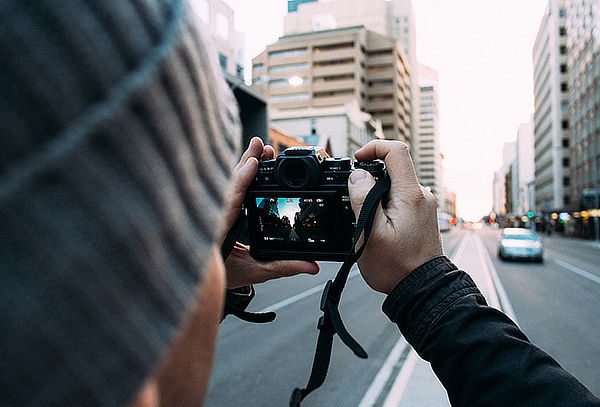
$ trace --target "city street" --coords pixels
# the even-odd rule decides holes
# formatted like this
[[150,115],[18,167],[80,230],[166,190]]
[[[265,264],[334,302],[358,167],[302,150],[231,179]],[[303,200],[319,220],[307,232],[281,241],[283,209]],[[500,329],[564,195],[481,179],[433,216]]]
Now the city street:
[[[555,237],[544,238],[546,256],[544,264],[501,261],[496,257],[498,230],[485,228],[477,231],[457,230],[443,234],[445,251],[462,267],[467,269],[480,287],[491,305],[501,308],[515,319],[533,342],[549,353],[596,394],[600,394],[600,341],[598,333],[600,318],[600,248],[586,242]],[[317,335],[318,304],[323,283],[335,274],[338,263],[323,263],[319,276],[300,276],[271,282],[257,287],[257,295],[249,309],[253,311],[277,310],[278,318],[271,324],[251,324],[229,317],[222,323],[214,369],[207,401],[207,406],[286,406],[293,387],[303,387],[308,379]],[[445,406],[449,404],[444,391],[426,363],[419,359],[401,337],[398,330],[380,310],[384,296],[369,289],[357,273],[353,272],[343,295],[341,313],[349,330],[368,352],[368,360],[358,359],[336,338],[329,374],[323,387],[309,396],[302,405],[308,406]]]

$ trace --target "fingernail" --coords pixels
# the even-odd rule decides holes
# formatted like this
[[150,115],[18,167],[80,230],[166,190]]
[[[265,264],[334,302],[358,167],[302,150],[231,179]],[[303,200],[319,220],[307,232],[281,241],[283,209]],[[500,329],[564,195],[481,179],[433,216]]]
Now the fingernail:
[[356,170],[351,174],[350,179],[350,183],[353,184],[357,184],[365,181],[368,179],[366,171],[362,170]]

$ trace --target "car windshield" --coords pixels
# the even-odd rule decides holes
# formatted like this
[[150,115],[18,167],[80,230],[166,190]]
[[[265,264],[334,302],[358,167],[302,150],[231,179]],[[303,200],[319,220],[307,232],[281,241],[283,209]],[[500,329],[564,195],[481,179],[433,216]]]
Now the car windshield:
[[537,240],[537,238],[535,235],[531,234],[520,234],[518,235],[505,235],[504,234],[503,239],[518,240]]

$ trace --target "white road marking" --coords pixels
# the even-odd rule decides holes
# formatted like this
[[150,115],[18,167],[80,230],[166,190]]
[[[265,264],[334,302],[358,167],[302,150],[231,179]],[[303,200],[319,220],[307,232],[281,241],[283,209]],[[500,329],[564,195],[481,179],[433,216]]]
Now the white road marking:
[[[262,313],[276,311],[310,296],[323,290],[326,284],[326,282],[317,286],[313,287],[272,305],[265,308],[257,312]],[[356,276],[360,273],[357,268],[354,268],[350,273],[348,279]]]
[[397,407],[402,397],[404,392],[418,360],[418,354],[413,350],[411,350],[400,372],[396,378],[388,395],[382,407]]
[[567,263],[557,259],[552,259],[555,263],[565,269],[581,276],[599,284],[600,284],[600,277],[599,277],[580,268]]
[[490,274],[500,303],[501,308],[515,323],[515,324],[519,325],[512,305],[509,300],[505,290],[501,281],[494,266],[488,251],[484,248],[480,237],[477,235],[478,245],[482,252],[482,256],[487,270]]
[[494,268],[493,264],[487,261],[487,252],[484,248],[480,237],[474,234],[475,243],[478,251],[481,263],[484,273],[483,273],[486,283],[488,289],[485,290],[490,298],[487,298],[491,306],[500,310],[502,309],[502,307],[498,295],[497,291],[494,287],[496,281],[493,281],[491,269]]
[[471,235],[472,234],[468,233],[463,238],[460,244],[451,257],[452,261],[455,263],[459,262],[461,260],[465,250],[468,241]]
[[399,359],[408,345],[405,339],[402,337],[395,344],[367,391],[364,395],[358,407],[371,407],[375,404],[379,397],[383,388],[387,383]]
[[[378,400],[385,386],[388,382],[398,361],[406,347],[408,345],[405,339],[401,336],[394,346],[363,397],[358,407],[372,407]],[[451,258],[455,261],[463,255],[470,234],[465,234]],[[398,375],[403,373],[409,377],[412,372],[412,367],[410,372],[406,373],[406,364],[407,360]],[[414,353],[412,349],[410,353]]]

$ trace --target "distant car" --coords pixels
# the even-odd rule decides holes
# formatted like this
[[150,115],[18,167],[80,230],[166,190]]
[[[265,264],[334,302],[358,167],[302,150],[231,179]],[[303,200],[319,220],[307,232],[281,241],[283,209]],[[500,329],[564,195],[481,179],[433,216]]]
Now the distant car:
[[498,255],[501,259],[528,259],[540,262],[543,262],[543,245],[541,240],[536,233],[528,229],[522,228],[504,228],[499,240]]

